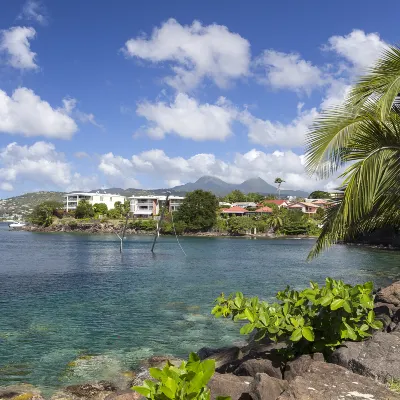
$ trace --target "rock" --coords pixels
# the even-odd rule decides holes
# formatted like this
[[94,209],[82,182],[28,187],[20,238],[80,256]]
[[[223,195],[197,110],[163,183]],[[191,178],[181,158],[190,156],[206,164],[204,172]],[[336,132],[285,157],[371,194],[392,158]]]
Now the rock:
[[204,348],[200,349],[197,353],[202,360],[207,359],[214,359],[216,363],[216,371],[220,373],[224,373],[231,372],[235,369],[240,362],[247,353],[242,351],[241,347],[234,346],[232,347],[228,347],[217,349]]
[[396,281],[398,282],[395,282],[389,286],[382,289],[377,293],[375,298],[375,302],[379,303],[377,302],[392,304],[397,307],[399,307],[400,305],[400,281]]
[[279,400],[352,400],[396,400],[400,399],[400,395],[392,392],[382,384],[380,384],[368,378],[353,373],[340,366],[323,362],[311,362],[307,370],[290,382],[287,390],[276,399]]
[[400,332],[396,331],[390,333],[378,332],[373,335],[373,337],[363,342],[344,342],[344,346],[337,349],[333,352],[330,361],[334,363],[342,366],[354,372],[377,380],[384,383],[391,379],[400,380]]
[[250,387],[254,379],[250,377],[242,377],[231,374],[223,374],[215,373],[208,384],[208,386],[211,392],[211,399],[214,400],[218,396],[230,396],[234,400],[252,400],[249,393]]
[[393,314],[392,319],[392,320],[395,324],[399,324],[400,322],[400,307],[398,310],[397,308]]
[[168,361],[175,366],[179,366],[184,360],[176,358],[172,356],[153,356],[143,362],[141,366],[149,368],[151,367],[158,368],[162,369]]
[[393,314],[396,309],[397,309],[393,304],[378,302],[379,303],[375,303],[374,310],[376,316],[382,315],[387,315],[388,317],[392,317]]
[[250,393],[253,400],[276,400],[288,387],[288,382],[278,379],[272,377],[266,374],[262,373],[257,373],[254,380],[250,387]]
[[376,316],[376,320],[381,321],[383,326],[382,329],[384,331],[390,331],[390,329],[388,329],[392,323],[392,319],[388,315],[384,314],[381,314]]
[[86,398],[102,400],[117,389],[113,384],[109,382],[101,381],[101,382],[90,384],[74,385],[66,387],[64,390],[67,394],[70,394],[78,398]]
[[311,363],[318,361],[319,362],[325,362],[324,357],[322,353],[314,353],[316,354],[303,355],[294,360],[287,363],[285,370],[283,375],[285,380],[292,381],[296,376],[301,375],[309,368]]
[[41,394],[40,390],[31,385],[27,384],[22,384],[18,385],[12,385],[4,387],[0,387],[0,400],[44,400]]
[[105,399],[106,400],[135,400],[144,399],[144,397],[138,393],[132,390],[127,390],[123,391],[119,391],[108,395]]
[[268,359],[250,359],[245,361],[238,366],[233,373],[239,376],[248,376],[255,377],[259,373],[263,373],[278,379],[282,379],[281,363],[279,362]]

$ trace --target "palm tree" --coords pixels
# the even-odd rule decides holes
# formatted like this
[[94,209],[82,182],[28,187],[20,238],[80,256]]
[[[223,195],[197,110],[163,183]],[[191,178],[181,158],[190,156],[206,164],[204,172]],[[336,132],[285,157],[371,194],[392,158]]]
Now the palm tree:
[[274,213],[269,216],[268,221],[268,225],[275,231],[280,229],[283,225],[283,221],[280,215],[279,214],[274,212]]
[[341,176],[344,180],[342,185],[343,197],[327,211],[322,231],[308,258],[313,258],[330,245],[341,239],[353,238],[362,233],[386,226],[400,227],[400,104],[397,99],[400,89],[400,49],[396,47],[389,47],[369,73],[357,82],[343,105],[332,108],[324,112],[316,121],[307,136],[306,166],[309,172],[325,179],[347,163],[347,168]]
[[280,188],[282,183],[285,182],[284,180],[279,177],[277,177],[274,182],[276,185],[277,183],[278,199],[280,199]]

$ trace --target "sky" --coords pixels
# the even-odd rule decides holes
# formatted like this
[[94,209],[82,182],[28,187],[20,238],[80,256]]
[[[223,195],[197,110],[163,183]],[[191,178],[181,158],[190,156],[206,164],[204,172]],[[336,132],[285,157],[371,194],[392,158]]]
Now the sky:
[[308,129],[323,109],[341,103],[354,82],[372,65],[387,46],[398,42],[398,16],[400,4],[381,0],[378,10],[374,1],[286,1],[204,1],[56,0],[0,0],[0,198],[6,198],[27,192],[41,190],[71,191],[113,187],[150,189],[171,187],[196,180],[205,175],[215,176],[231,183],[239,183],[249,178],[260,177],[272,184],[277,176],[285,180],[282,189],[334,189],[339,183],[336,176],[323,180],[308,176],[304,168],[304,140]]

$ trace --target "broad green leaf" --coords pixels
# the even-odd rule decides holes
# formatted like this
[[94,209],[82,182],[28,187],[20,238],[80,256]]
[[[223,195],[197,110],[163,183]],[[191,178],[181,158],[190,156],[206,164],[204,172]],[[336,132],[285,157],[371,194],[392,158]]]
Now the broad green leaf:
[[252,324],[254,321],[254,317],[250,310],[247,307],[244,312],[246,316],[246,317]]
[[329,292],[329,293],[320,299],[320,304],[324,307],[326,307],[332,303],[333,297],[332,293]]
[[150,389],[144,388],[146,387],[138,386],[133,386],[132,389],[142,395],[146,397],[149,397],[151,393]]
[[297,329],[293,331],[292,335],[290,336],[290,340],[294,342],[298,342],[302,337],[302,330],[301,328],[297,328]]
[[348,313],[351,313],[352,312],[350,304],[346,299],[343,304],[343,306],[344,310]]
[[249,323],[244,325],[243,325],[240,330],[240,334],[245,335],[251,333],[254,329],[254,325],[253,323]]
[[290,317],[290,321],[292,325],[296,328],[299,326],[299,321],[298,323],[297,319],[292,317],[291,319]]
[[283,314],[286,315],[287,315],[289,307],[289,304],[286,302],[283,307]]
[[170,390],[172,389],[169,389],[169,388],[165,386],[161,386],[160,389],[161,392],[170,399],[174,399],[175,393]]
[[156,379],[161,381],[165,375],[162,370],[161,370],[158,368],[149,368],[149,372],[152,377]]
[[344,303],[344,300],[342,299],[336,299],[332,301],[331,306],[331,310],[333,311],[338,309],[342,307]]
[[189,361],[191,362],[195,362],[200,361],[200,359],[198,355],[196,353],[192,352],[189,355]]
[[231,400],[231,397],[229,396],[218,396],[217,395],[216,400]]
[[303,327],[301,331],[303,337],[307,340],[311,342],[313,342],[315,339],[314,332],[312,327]]
[[374,320],[375,318],[375,314],[373,310],[372,310],[370,311],[369,312],[367,317],[367,321],[370,325]]

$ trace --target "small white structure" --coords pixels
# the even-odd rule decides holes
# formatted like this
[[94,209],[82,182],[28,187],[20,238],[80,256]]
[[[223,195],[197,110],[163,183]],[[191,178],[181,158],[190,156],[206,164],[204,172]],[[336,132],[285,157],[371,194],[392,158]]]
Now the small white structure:
[[[129,198],[130,202],[130,211],[135,217],[140,218],[147,218],[155,216],[159,214],[166,201],[166,196],[151,196],[133,196]],[[178,210],[184,199],[184,197],[178,196],[169,196],[169,201],[168,208],[169,212],[173,212]]]
[[123,204],[127,197],[118,194],[102,193],[98,192],[94,193],[78,192],[74,192],[64,195],[63,198],[64,210],[68,211],[75,210],[80,200],[85,200],[92,205],[98,203],[106,204],[109,210],[114,208],[116,202],[120,202]]
[[237,203],[232,203],[232,207],[239,207],[246,208],[250,207],[253,208],[257,207],[257,203],[253,202],[235,202]]

